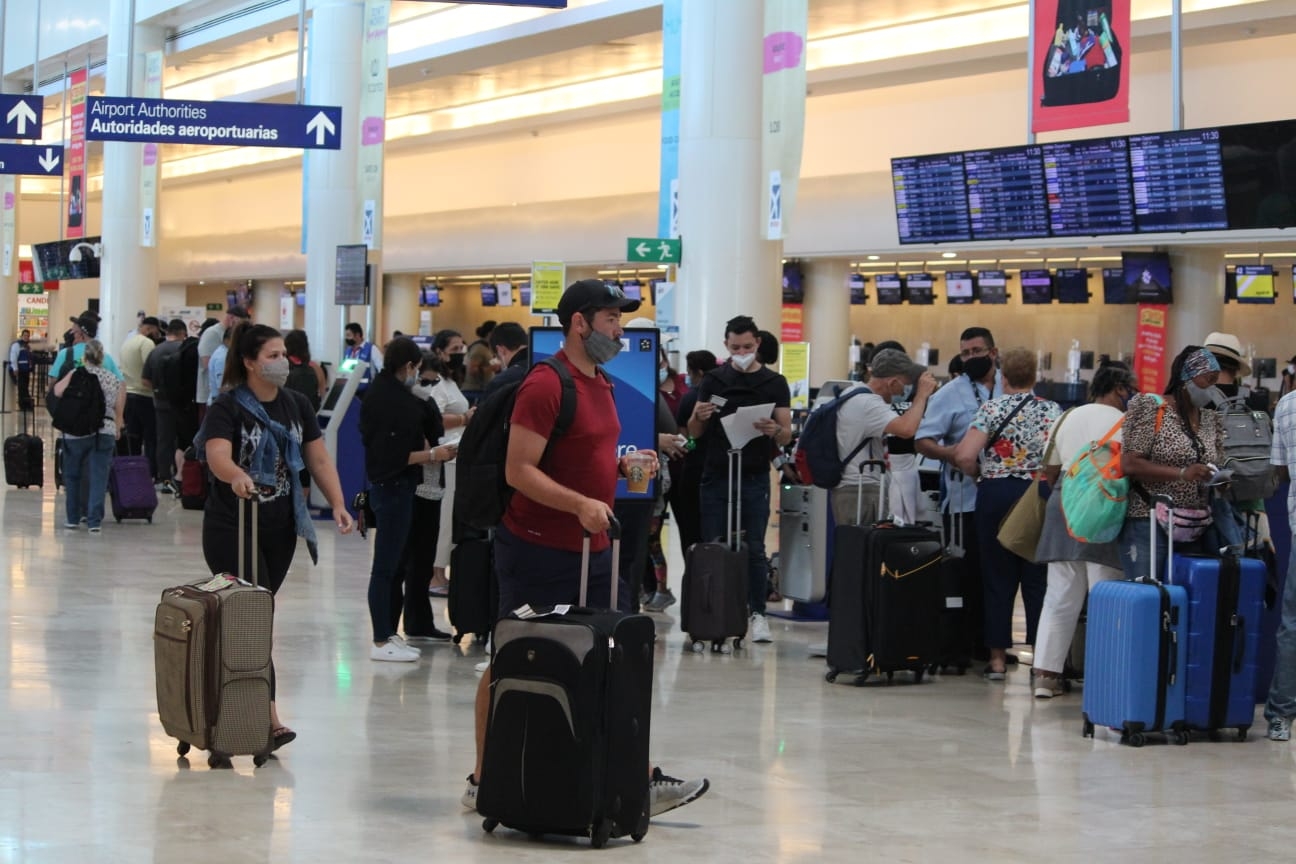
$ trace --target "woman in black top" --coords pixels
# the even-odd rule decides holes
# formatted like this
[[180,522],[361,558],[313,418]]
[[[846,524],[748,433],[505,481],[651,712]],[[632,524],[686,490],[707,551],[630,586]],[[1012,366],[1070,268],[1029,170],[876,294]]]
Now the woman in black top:
[[[326,448],[313,411],[304,396],[284,388],[290,368],[283,340],[274,328],[242,322],[233,331],[220,394],[208,410],[195,445],[214,479],[205,507],[202,535],[203,552],[208,569],[214,573],[235,573],[247,579],[244,562],[238,561],[238,501],[256,495],[259,503],[256,525],[258,554],[256,565],[257,582],[277,594],[294,557],[298,536],[305,536],[313,562],[317,559],[313,528],[297,473],[305,466],[329,503],[339,533],[348,534],[353,522],[346,508],[338,475]],[[271,719],[275,750],[297,737],[279,719],[276,702],[271,702]],[[272,666],[271,699],[275,697],[275,680]]]
[[420,526],[412,526],[415,492],[423,476],[423,466],[432,462],[443,462],[453,458],[455,447],[433,445],[444,433],[441,416],[433,401],[421,399],[414,394],[423,357],[417,344],[407,337],[395,338],[387,347],[383,368],[368,388],[361,407],[359,424],[369,485],[369,501],[378,525],[368,595],[373,635],[372,659],[381,661],[414,662],[420,655],[396,633],[391,611],[398,606],[402,588],[397,569],[409,534]]

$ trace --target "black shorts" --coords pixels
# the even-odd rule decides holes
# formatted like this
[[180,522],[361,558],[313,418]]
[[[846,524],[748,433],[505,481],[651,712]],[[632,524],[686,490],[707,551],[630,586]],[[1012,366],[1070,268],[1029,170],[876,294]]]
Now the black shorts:
[[[581,553],[555,549],[531,543],[521,539],[502,525],[496,531],[494,543],[494,565],[499,585],[499,613],[502,618],[526,603],[536,608],[579,603]],[[586,606],[608,609],[610,599],[611,553],[606,549],[591,554],[591,573]]]

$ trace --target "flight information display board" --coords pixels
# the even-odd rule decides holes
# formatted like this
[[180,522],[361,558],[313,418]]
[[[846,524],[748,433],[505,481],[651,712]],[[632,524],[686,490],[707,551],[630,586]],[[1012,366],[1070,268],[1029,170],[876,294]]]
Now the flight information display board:
[[900,243],[905,244],[968,241],[971,237],[963,153],[897,158],[892,160],[893,185]]
[[874,277],[874,281],[877,294],[878,305],[901,305],[903,301],[903,283],[899,274],[879,274]]
[[1058,237],[1133,233],[1135,229],[1133,197],[1126,138],[1120,137],[1044,144],[1043,153],[1051,234]]
[[965,154],[965,172],[971,233],[974,240],[1020,239],[1049,236],[1049,216],[1042,146],[1027,146],[974,151]]
[[1221,230],[1229,228],[1219,128],[1131,136],[1128,140],[1132,177],[1137,231],[1144,232]]
[[1005,271],[999,270],[982,270],[977,275],[977,286],[979,301],[984,304],[1007,304],[1007,275]]
[[931,305],[934,301],[933,287],[934,279],[930,273],[916,273],[907,275],[904,280],[904,296],[908,303],[915,305]]

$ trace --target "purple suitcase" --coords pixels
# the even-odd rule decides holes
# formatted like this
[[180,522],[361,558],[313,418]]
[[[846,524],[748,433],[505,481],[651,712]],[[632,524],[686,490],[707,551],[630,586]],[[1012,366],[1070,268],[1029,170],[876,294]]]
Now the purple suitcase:
[[119,456],[113,458],[110,466],[108,482],[113,517],[119,523],[124,519],[146,519],[150,524],[158,503],[157,494],[153,484],[150,462],[146,456]]

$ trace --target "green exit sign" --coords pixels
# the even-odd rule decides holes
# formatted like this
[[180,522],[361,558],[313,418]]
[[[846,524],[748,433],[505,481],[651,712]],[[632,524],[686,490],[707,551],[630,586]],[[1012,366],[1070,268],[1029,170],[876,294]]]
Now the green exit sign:
[[681,263],[682,243],[681,239],[647,238],[632,238],[627,239],[627,262],[636,263],[671,264],[677,264]]
[[44,286],[40,283],[19,283],[18,288],[18,294],[23,295],[40,295],[44,293]]

